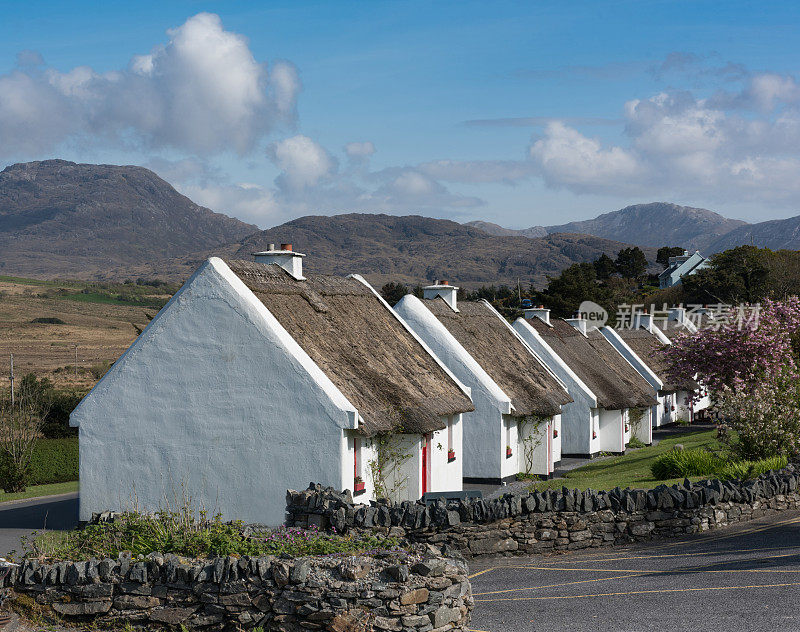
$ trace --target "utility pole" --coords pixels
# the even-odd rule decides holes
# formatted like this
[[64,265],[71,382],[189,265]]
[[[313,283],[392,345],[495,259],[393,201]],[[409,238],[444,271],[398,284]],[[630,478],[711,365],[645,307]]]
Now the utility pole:
[[11,353],[10,358],[10,371],[11,393],[11,405],[13,409],[15,401],[14,386],[14,366],[13,353]]
[[78,369],[78,346],[76,343],[75,348],[75,368],[74,370],[75,378],[77,381]]

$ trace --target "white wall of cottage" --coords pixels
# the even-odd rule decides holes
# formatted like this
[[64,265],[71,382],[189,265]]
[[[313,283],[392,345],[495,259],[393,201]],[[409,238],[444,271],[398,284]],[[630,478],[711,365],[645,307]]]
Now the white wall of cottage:
[[303,487],[310,481],[339,487],[344,475],[340,447],[344,430],[356,427],[356,410],[268,311],[220,259],[213,258],[204,263],[75,410],[70,422],[80,427],[80,519],[90,519],[92,512],[120,509],[135,500],[142,509],[154,510],[187,492],[198,506],[220,511],[224,517],[276,525],[284,521],[285,489]]

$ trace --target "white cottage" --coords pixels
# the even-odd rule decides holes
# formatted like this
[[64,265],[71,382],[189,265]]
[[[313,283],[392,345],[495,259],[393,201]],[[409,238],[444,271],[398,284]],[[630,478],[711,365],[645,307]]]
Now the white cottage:
[[602,452],[623,453],[632,435],[645,442],[649,436],[650,408],[657,403],[652,394],[652,387],[619,354],[596,328],[589,329],[586,319],[550,319],[549,310],[541,308],[525,310],[526,318],[519,318],[512,326],[566,386],[573,402],[562,406],[562,456],[594,456]]
[[408,294],[394,308],[457,377],[470,388],[475,411],[465,415],[463,469],[465,483],[495,483],[512,480],[521,472],[549,477],[561,459],[561,406],[571,401],[565,386],[541,361],[504,318],[486,301],[473,302],[457,301],[457,288],[442,282],[424,288],[424,300]]
[[658,403],[651,408],[652,427],[657,427],[676,422],[682,413],[679,409],[679,393],[693,391],[699,387],[695,381],[677,383],[669,377],[667,362],[663,354],[663,348],[671,342],[659,328],[654,326],[652,314],[638,314],[634,322],[635,328],[614,329],[606,326],[600,330],[611,344],[640,374],[651,386]]
[[[689,380],[680,385],[675,395],[676,420],[692,421],[705,417],[711,404],[708,391],[698,380],[698,376],[693,380]],[[688,317],[684,307],[674,307],[669,309],[667,317],[658,321],[658,332],[666,338],[667,343],[671,344],[677,335],[697,333],[698,329],[697,325]],[[708,326],[710,321],[702,309],[698,319],[698,323]]]
[[302,256],[288,245],[255,254],[256,261],[209,259],[191,277],[73,412],[70,423],[80,429],[80,518],[86,520],[95,512],[123,507],[135,501],[143,509],[155,509],[182,493],[190,494],[196,503],[227,517],[275,525],[284,521],[285,492],[312,481],[352,491],[364,502],[382,492],[397,499],[417,500],[427,491],[461,490],[462,460],[448,461],[448,450],[461,451],[461,414],[474,409],[466,389],[364,279],[302,274]]

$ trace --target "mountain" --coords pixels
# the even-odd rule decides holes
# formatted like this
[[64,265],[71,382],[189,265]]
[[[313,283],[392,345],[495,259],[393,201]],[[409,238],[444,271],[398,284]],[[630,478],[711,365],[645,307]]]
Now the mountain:
[[257,227],[197,205],[151,171],[141,167],[82,164],[58,160],[14,164],[0,172],[0,273],[36,276],[92,278],[107,276],[109,269],[176,257],[236,241],[256,231]]
[[482,221],[472,221],[464,224],[466,226],[472,227],[492,235],[499,236],[519,236],[531,238],[538,238],[546,236],[549,230],[542,226],[536,226],[526,229],[508,229],[494,223]]
[[709,253],[718,252],[741,245],[751,245],[769,248],[773,250],[785,249],[800,250],[800,215],[786,219],[766,221],[754,224],[741,226],[723,235],[714,241],[708,248]]
[[593,219],[543,227],[538,226],[518,231],[503,228],[493,224],[480,223],[479,228],[490,234],[499,235],[498,229],[508,235],[524,235],[530,230],[534,236],[539,236],[542,230],[547,234],[558,233],[582,233],[643,246],[658,247],[666,245],[681,246],[691,250],[707,251],[712,243],[731,231],[748,224],[742,221],[727,218],[710,210],[676,205],[669,203],[657,202],[629,206],[620,210],[603,214]]
[[[510,284],[534,282],[540,285],[544,283],[547,275],[554,275],[573,263],[594,260],[604,252],[612,256],[628,244],[587,235],[554,234],[541,238],[491,236],[480,230],[451,221],[417,216],[394,216],[379,214],[347,214],[334,216],[306,216],[253,235],[244,240],[233,256],[249,258],[252,252],[267,248],[268,244],[292,243],[295,250],[306,254],[304,270],[341,275],[358,272],[377,286],[392,280],[414,285],[442,278],[469,288],[489,284]],[[645,249],[649,259],[654,261],[655,249]]]

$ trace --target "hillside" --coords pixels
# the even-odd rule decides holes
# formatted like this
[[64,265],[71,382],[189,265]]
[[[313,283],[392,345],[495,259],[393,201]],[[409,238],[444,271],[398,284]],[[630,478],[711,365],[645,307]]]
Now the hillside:
[[480,221],[470,221],[463,225],[476,228],[482,231],[495,236],[519,236],[531,238],[538,238],[546,236],[548,232],[546,228],[542,226],[536,226],[525,229],[511,229],[505,228],[495,223]]
[[141,167],[127,166],[77,164],[60,159],[11,165],[0,172],[0,273],[46,277],[107,278],[110,268],[181,256],[236,241],[256,231],[256,227],[197,205],[151,171]]
[[709,253],[718,252],[740,245],[751,245],[769,248],[773,250],[785,249],[800,250],[800,215],[786,219],[766,221],[750,225],[741,226],[718,238],[708,248]]
[[727,218],[710,210],[681,206],[669,203],[658,202],[628,206],[620,210],[603,214],[593,219],[543,227],[539,226],[521,230],[506,229],[495,224],[474,221],[469,224],[494,235],[538,236],[542,234],[565,233],[576,233],[587,234],[642,246],[658,247],[666,245],[677,246],[705,251],[723,235],[737,228],[747,226],[746,222]]
[[105,284],[74,282],[55,282],[4,276],[0,276],[0,364],[4,377],[8,375],[10,353],[14,353],[15,372],[20,376],[33,371],[40,377],[49,377],[58,387],[71,387],[88,390],[126,349],[175,290],[177,286],[153,286],[130,284]]
[[[491,236],[475,228],[465,226],[452,221],[416,216],[395,216],[374,214],[347,214],[334,216],[307,216],[256,234],[243,241],[235,256],[246,257],[271,243],[291,242],[295,250],[308,254],[303,265],[310,271],[337,274],[360,273],[377,286],[391,280],[413,284],[429,282],[439,278],[469,287],[491,284],[516,284],[518,279],[523,283],[545,283],[547,275],[553,275],[573,263],[593,260],[604,252],[614,257],[627,244],[586,235],[553,234],[539,239]],[[648,258],[654,260],[654,249],[647,249]]]

